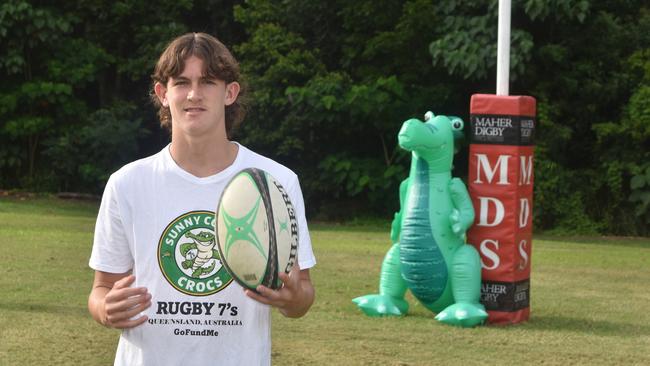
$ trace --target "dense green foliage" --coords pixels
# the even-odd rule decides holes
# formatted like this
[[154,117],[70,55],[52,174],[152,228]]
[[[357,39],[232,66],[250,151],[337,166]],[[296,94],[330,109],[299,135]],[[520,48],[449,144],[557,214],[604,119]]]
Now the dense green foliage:
[[[169,138],[160,130],[148,99],[149,75],[161,49],[174,36],[190,30],[211,32],[231,47],[242,65],[251,93],[250,112],[237,140],[289,166],[299,173],[312,215],[328,218],[367,214],[388,217],[397,207],[397,185],[407,174],[409,158],[396,144],[396,134],[403,120],[431,111],[468,118],[469,97],[474,93],[495,91],[497,1],[372,0],[344,1],[288,0],[278,1],[190,0],[147,3],[137,0],[108,2],[87,0],[48,2],[8,0],[0,8],[0,188],[101,192],[106,176],[126,162],[158,150]],[[538,126],[535,171],[535,221],[537,229],[639,235],[648,235],[650,224],[650,9],[644,1],[568,0],[523,0],[514,2],[511,60],[511,94],[532,95],[538,100]],[[466,176],[467,154],[461,151],[456,160],[455,175]]]

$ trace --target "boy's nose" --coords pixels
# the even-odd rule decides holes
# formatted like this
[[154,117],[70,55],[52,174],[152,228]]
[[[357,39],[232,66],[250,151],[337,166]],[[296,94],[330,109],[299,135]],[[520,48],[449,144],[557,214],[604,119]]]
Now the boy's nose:
[[190,101],[195,101],[200,100],[201,97],[199,92],[194,88],[193,88],[188,92],[187,99]]

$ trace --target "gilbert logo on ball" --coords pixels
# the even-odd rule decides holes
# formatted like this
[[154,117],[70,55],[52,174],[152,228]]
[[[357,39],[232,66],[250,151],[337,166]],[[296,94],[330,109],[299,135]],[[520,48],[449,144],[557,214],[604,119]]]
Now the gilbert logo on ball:
[[279,271],[289,273],[295,262],[298,248],[298,228],[293,206],[284,188],[268,173],[260,169],[250,168],[241,171],[233,177],[224,190],[218,204],[215,221],[217,237],[217,248],[222,262],[234,279],[244,287],[254,290],[260,285],[275,289],[282,286],[278,276]]
[[160,238],[158,245],[158,262],[162,273],[171,286],[183,293],[195,296],[204,296],[213,294],[220,291],[232,282],[232,278],[222,265],[216,246],[214,231],[214,213],[207,211],[193,211],[181,215],[168,224]]

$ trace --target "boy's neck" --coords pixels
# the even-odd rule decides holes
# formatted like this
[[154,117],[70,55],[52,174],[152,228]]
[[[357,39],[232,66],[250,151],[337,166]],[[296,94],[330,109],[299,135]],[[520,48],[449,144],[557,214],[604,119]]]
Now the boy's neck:
[[206,177],[216,174],[225,169],[233,163],[238,153],[238,145],[229,141],[225,137],[213,139],[204,138],[196,139],[189,138],[186,136],[172,136],[172,140],[170,148],[170,152],[173,159],[182,169],[199,178]]

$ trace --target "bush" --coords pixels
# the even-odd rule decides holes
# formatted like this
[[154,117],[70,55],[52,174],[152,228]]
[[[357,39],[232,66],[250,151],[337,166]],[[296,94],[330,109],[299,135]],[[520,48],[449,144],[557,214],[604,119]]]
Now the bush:
[[132,160],[138,153],[138,138],[142,137],[147,133],[141,126],[141,120],[134,117],[135,108],[127,104],[118,104],[108,109],[101,109],[91,113],[80,128],[71,128],[60,136],[48,141],[45,153],[51,161],[53,170],[56,174],[59,188],[64,191],[71,191],[97,193],[101,192],[109,175],[123,165]]

